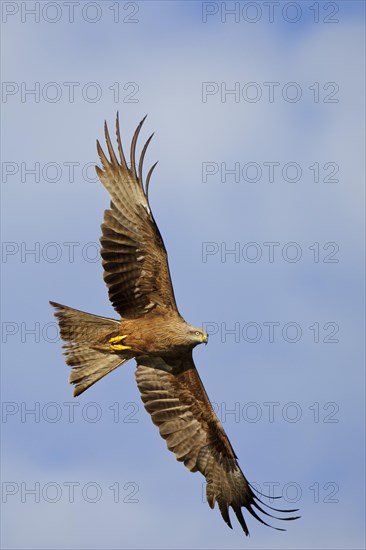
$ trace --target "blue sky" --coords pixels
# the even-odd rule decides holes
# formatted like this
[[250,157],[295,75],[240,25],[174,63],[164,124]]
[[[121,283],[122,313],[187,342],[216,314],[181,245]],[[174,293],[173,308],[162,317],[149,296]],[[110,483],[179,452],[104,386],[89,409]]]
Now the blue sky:
[[[36,16],[24,11],[35,3],[2,3],[2,112],[3,116],[2,165],[2,498],[2,546],[9,549],[159,548],[354,549],[364,548],[364,170],[364,6],[362,2],[281,2],[270,23],[266,4],[238,3],[237,14],[224,16],[235,2],[79,2],[71,24],[69,8],[62,1]],[[281,534],[248,519],[251,538],[246,540],[237,524],[231,532],[218,514],[203,502],[203,477],[190,474],[173,458],[142,406],[135,383],[132,361],[74,401],[48,299],[101,315],[116,317],[109,303],[96,248],[108,196],[88,165],[98,161],[94,141],[103,137],[104,118],[112,127],[118,109],[125,144],[146,112],[143,138],[156,131],[145,162],[147,167],[159,159],[150,187],[152,209],[166,244],[179,309],[189,323],[207,326],[211,333],[209,345],[195,350],[196,365],[248,479],[283,496],[283,507],[300,507],[302,518]]]

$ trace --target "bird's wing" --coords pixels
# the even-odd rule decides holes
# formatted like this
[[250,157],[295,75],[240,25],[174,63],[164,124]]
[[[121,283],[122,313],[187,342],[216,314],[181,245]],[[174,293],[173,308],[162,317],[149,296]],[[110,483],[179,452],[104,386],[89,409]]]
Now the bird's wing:
[[98,177],[109,193],[111,200],[110,209],[106,210],[102,226],[101,249],[104,271],[104,279],[108,288],[110,301],[118,313],[126,318],[137,318],[158,306],[177,310],[169,270],[166,249],[150,209],[148,197],[148,190],[150,178],[155,165],[148,171],[145,186],[143,182],[143,162],[147,147],[152,137],[148,139],[142,150],[137,169],[135,161],[137,140],[144,118],[134,133],[130,149],[130,166],[127,165],[121,142],[118,114],[117,113],[116,131],[119,158],[118,160],[112,145],[107,125],[105,123],[105,137],[110,159],[107,158],[98,141],[97,148],[103,169],[96,167]]
[[167,358],[148,356],[137,357],[138,366],[136,372],[137,382],[145,408],[150,413],[153,423],[158,426],[161,436],[166,440],[169,450],[175,453],[177,460],[184,462],[185,466],[194,472],[199,471],[205,476],[207,484],[206,489],[208,505],[213,508],[217,500],[223,519],[231,527],[228,507],[232,507],[245,534],[249,533],[242,511],[242,506],[260,522],[268,525],[257,513],[257,511],[274,518],[286,520],[297,519],[293,517],[278,517],[262,508],[261,504],[277,512],[293,513],[297,510],[278,510],[262,502],[255,493],[239,467],[235,453],[223,428],[213,410],[194,363],[191,352],[180,358]]

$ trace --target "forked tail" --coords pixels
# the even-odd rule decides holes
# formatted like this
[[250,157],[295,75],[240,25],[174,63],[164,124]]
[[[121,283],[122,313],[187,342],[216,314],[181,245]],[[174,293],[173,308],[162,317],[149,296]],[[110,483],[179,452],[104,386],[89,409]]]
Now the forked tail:
[[55,309],[55,315],[59,324],[61,338],[65,341],[64,352],[66,363],[72,367],[69,379],[70,383],[74,384],[74,396],[78,396],[103,377],[133,356],[127,351],[123,354],[115,352],[108,343],[111,338],[119,334],[120,323],[115,320],[87,313],[53,302],[49,302]]

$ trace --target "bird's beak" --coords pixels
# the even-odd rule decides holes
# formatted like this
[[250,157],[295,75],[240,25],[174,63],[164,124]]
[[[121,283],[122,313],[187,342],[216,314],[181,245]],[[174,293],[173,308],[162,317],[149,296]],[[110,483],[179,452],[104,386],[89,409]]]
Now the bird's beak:
[[206,332],[205,335],[203,337],[203,341],[205,344],[206,346],[208,342],[208,335]]

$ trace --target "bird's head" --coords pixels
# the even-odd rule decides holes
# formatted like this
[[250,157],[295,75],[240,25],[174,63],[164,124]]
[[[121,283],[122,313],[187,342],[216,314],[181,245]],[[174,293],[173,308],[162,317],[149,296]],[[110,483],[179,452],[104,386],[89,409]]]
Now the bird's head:
[[207,332],[202,329],[201,328],[188,325],[187,331],[188,333],[187,335],[189,339],[193,346],[194,347],[197,345],[204,343],[207,344],[208,340],[208,336]]

